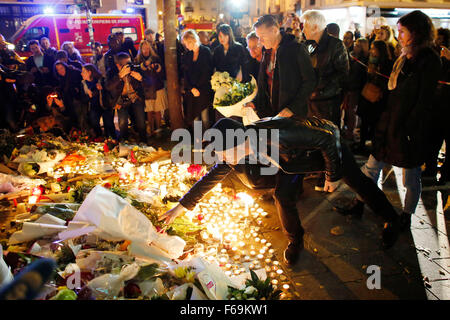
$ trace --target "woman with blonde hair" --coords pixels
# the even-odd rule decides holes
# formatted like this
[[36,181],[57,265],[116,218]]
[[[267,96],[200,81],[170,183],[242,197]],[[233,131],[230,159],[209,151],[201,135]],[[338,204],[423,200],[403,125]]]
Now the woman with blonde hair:
[[140,44],[138,53],[135,60],[135,63],[139,64],[143,75],[143,82],[145,101],[145,111],[147,114],[148,127],[147,132],[151,137],[154,133],[158,134],[160,132],[162,113],[167,108],[168,102],[167,95],[164,86],[164,76],[161,64],[161,59],[154,50],[150,42],[146,40],[142,40]]
[[385,41],[388,46],[390,55],[391,55],[391,60],[395,60],[401,53],[401,47],[399,43],[396,38],[395,38],[393,29],[390,26],[386,25],[382,25],[379,30],[377,35],[376,40],[380,40]]
[[197,33],[193,30],[186,30],[182,36],[182,42],[188,51],[183,57],[182,67],[184,76],[184,94],[183,98],[184,102],[185,120],[187,125],[191,126],[193,121],[197,120],[201,120],[203,124],[203,129],[209,128],[209,109],[213,101],[213,94],[210,82],[213,71],[213,58],[209,48],[201,44]]

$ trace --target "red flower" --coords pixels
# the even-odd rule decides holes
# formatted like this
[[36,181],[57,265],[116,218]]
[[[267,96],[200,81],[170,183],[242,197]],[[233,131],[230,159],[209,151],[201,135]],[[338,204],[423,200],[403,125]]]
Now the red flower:
[[110,189],[111,188],[111,184],[110,183],[106,183],[102,186],[105,188]]
[[201,165],[195,164],[191,164],[188,169],[188,171],[191,175],[195,177],[199,177],[203,176],[203,167]]
[[103,149],[105,153],[108,153],[110,151],[107,143],[106,142],[103,146]]
[[198,220],[201,221],[204,219],[204,215],[202,214],[198,214],[197,217]]
[[129,160],[133,163],[136,163],[137,161],[135,157],[134,151],[132,149],[130,155],[131,160]]

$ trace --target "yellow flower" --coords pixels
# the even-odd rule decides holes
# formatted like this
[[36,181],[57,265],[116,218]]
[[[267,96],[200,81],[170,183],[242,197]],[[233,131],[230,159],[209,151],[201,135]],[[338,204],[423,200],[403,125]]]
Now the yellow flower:
[[174,269],[175,276],[180,279],[184,278],[186,275],[186,268],[182,267],[177,267],[179,268]]
[[186,281],[192,283],[194,283],[195,279],[195,272],[193,271],[189,271],[188,273],[187,271],[186,277]]

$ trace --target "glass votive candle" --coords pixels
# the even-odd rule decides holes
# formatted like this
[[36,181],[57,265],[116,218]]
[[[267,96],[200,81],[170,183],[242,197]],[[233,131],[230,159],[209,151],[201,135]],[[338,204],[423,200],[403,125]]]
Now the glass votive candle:
[[279,275],[281,275],[283,272],[283,270],[281,269],[279,269],[275,272]]
[[195,244],[194,249],[194,254],[199,255],[204,255],[204,245],[200,243],[196,243],[198,244]]
[[274,279],[270,282],[274,285],[277,285],[278,284],[278,280]]
[[290,286],[288,285],[290,284],[285,284],[281,287],[285,290],[288,290]]
[[260,261],[261,260],[264,258],[264,255],[260,254],[258,254],[257,257]]
[[224,249],[227,249],[228,250],[232,248],[232,244],[231,239],[230,239],[226,237],[225,237],[223,241],[223,245]]
[[227,254],[222,254],[218,255],[219,266],[220,265],[222,267],[226,265],[228,261],[228,257],[229,258]]
[[216,256],[217,254],[217,249],[218,251],[217,245],[209,245],[206,249],[206,253],[211,256]]
[[267,240],[265,239],[261,239],[261,244],[263,244],[263,245],[267,243]]

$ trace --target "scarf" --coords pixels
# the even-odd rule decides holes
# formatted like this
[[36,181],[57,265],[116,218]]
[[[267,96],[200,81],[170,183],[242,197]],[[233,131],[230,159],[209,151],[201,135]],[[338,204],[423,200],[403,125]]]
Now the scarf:
[[407,54],[409,53],[410,49],[409,47],[404,47],[406,48],[402,48],[402,50],[401,54],[395,62],[391,73],[390,76],[388,84],[388,89],[391,91],[395,89],[397,85],[397,80],[407,58]]

